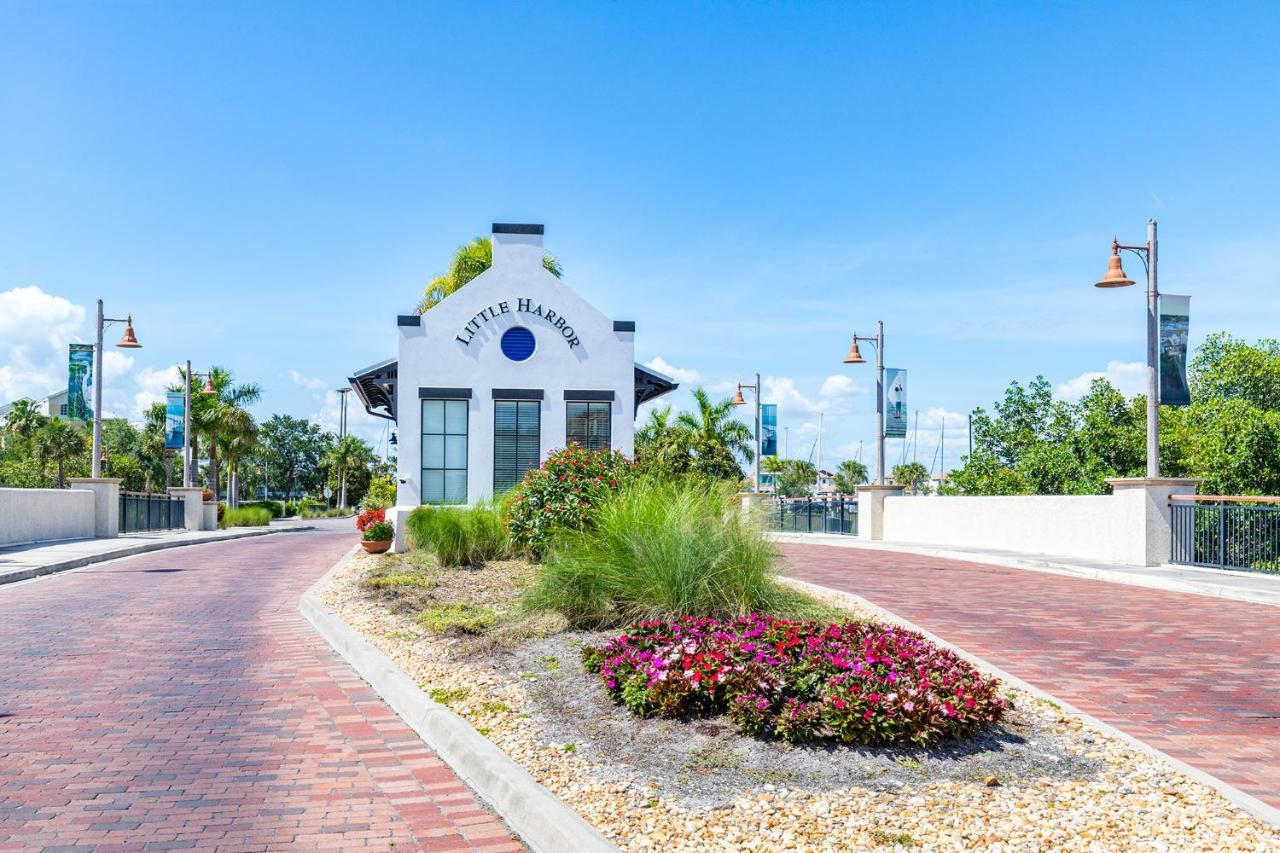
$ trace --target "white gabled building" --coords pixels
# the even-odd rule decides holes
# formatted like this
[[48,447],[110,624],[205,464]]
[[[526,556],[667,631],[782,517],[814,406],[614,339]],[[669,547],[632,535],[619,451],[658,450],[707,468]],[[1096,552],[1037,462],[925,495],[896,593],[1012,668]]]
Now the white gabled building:
[[369,413],[396,421],[398,436],[398,507],[430,503],[474,503],[509,489],[555,450],[572,441],[592,449],[611,448],[631,456],[636,406],[677,387],[669,378],[634,363],[634,323],[606,317],[543,267],[543,225],[493,224],[493,266],[424,314],[398,317],[398,356],[350,376],[351,385]]

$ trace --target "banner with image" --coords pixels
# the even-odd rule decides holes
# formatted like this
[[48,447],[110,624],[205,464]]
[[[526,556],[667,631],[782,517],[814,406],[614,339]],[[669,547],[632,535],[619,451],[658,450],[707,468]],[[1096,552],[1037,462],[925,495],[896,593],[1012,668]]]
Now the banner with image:
[[185,402],[183,392],[170,391],[166,393],[165,449],[181,449],[185,442]]
[[91,398],[93,377],[94,346],[90,344],[70,343],[69,349],[68,397],[66,418],[74,420],[90,420],[94,416],[89,402]]
[[777,456],[777,404],[761,404],[761,448],[760,453],[762,457],[769,456]]
[[1185,406],[1190,404],[1190,395],[1187,377],[1187,358],[1189,323],[1189,296],[1162,294],[1159,298],[1159,337],[1158,366],[1159,387],[1158,400],[1163,405]]
[[905,437],[907,433],[907,402],[906,391],[907,373],[906,369],[885,368],[885,437]]

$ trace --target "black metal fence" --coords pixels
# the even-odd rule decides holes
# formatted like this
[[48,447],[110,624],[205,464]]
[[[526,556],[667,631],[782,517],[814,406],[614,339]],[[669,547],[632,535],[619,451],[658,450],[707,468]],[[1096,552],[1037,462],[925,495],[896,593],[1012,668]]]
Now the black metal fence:
[[119,532],[124,533],[171,529],[184,527],[185,513],[185,503],[183,499],[163,493],[159,494],[121,491],[119,495]]
[[770,528],[778,531],[823,533],[853,535],[857,534],[858,503],[856,497],[846,496],[775,499],[769,508],[768,516]]
[[1177,496],[1170,501],[1171,519],[1171,562],[1178,564],[1273,573],[1280,573],[1280,498],[1272,497]]

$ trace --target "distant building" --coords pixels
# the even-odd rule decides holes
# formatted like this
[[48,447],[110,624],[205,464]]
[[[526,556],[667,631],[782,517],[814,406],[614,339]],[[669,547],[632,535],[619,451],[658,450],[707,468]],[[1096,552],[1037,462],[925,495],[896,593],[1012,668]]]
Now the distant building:
[[[42,399],[35,401],[41,414],[47,417],[60,417],[66,419],[68,415],[68,389],[64,388],[54,392]],[[0,406],[0,420],[4,419],[14,408],[18,400]],[[20,400],[30,400],[30,398],[20,398]]]
[[815,493],[819,495],[832,494],[836,493],[835,478],[834,473],[826,470],[818,470]]

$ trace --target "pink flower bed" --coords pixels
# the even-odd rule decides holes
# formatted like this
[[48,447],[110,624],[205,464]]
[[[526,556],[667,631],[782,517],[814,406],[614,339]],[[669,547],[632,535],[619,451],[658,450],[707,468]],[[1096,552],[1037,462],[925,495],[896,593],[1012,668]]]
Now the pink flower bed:
[[998,692],[998,684],[953,653],[912,632],[878,624],[850,622],[831,624],[795,621],[753,615],[729,622],[690,617],[674,623],[644,622],[604,645],[583,649],[583,661],[589,671],[597,672],[612,696],[634,713],[644,716],[710,716],[726,712],[744,733],[801,742],[830,737],[847,743],[924,745],[942,739],[967,737],[998,721],[1010,705]]

